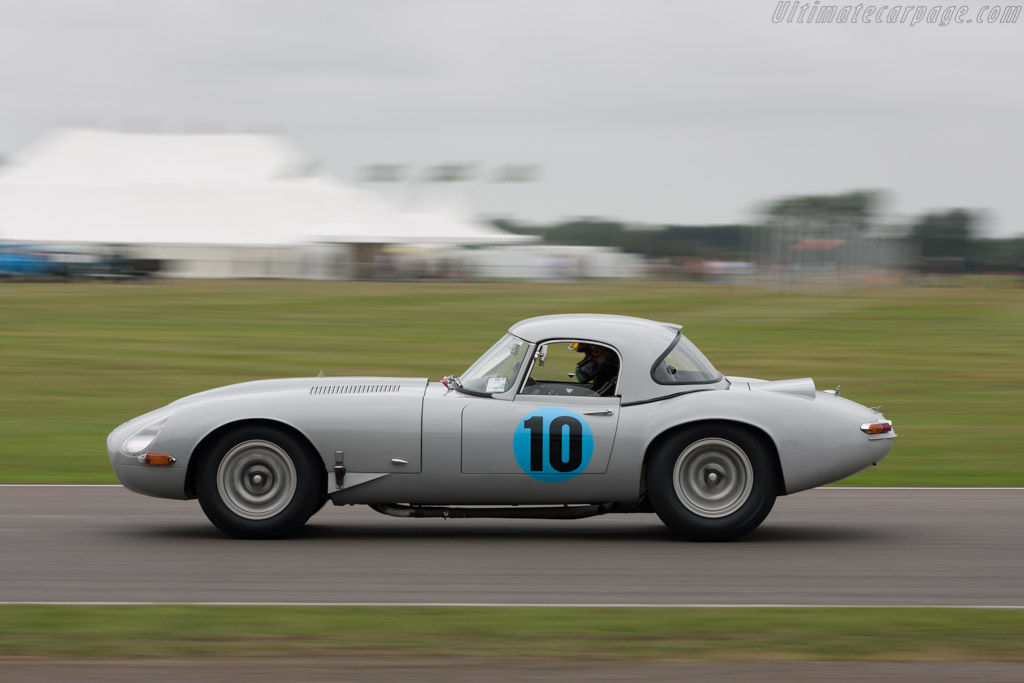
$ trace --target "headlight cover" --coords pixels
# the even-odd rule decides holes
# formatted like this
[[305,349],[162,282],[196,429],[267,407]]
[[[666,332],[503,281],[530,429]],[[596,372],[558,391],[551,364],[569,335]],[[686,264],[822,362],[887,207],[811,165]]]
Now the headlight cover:
[[136,457],[143,453],[152,443],[156,438],[173,413],[165,416],[159,420],[151,423],[134,432],[127,438],[123,442],[120,448],[121,454],[130,457]]

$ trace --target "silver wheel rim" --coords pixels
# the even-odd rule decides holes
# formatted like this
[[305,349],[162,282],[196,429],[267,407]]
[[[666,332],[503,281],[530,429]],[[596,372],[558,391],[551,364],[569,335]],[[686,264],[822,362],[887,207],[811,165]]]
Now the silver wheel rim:
[[291,501],[295,494],[297,477],[294,465],[286,451],[272,442],[261,440],[252,440],[238,444],[226,453],[219,466],[217,474],[217,486],[220,497],[232,512],[246,519],[257,520],[267,519],[281,512]]
[[681,502],[689,511],[706,518],[719,518],[734,513],[748,500],[753,486],[753,470],[745,451],[733,443],[721,438],[707,438],[692,443],[677,457],[673,472],[673,481],[676,494]]

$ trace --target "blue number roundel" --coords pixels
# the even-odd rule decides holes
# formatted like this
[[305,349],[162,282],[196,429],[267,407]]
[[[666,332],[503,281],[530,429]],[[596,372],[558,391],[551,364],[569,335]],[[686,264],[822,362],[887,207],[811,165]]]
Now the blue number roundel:
[[538,480],[548,482],[561,482],[572,478],[584,471],[591,461],[594,445],[593,434],[586,421],[577,413],[561,408],[549,407],[536,410],[521,418],[513,434],[513,450],[517,464],[525,473]]

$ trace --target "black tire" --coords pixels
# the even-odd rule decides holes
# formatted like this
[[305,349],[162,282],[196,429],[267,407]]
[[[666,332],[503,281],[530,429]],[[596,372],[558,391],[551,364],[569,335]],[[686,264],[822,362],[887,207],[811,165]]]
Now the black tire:
[[681,538],[694,541],[724,541],[737,539],[755,530],[769,513],[774,505],[779,485],[775,457],[752,432],[731,425],[703,425],[683,429],[664,440],[652,455],[647,466],[646,483],[649,500],[660,519]]
[[196,471],[196,493],[204,512],[213,524],[228,535],[243,539],[283,538],[297,531],[322,505],[324,497],[319,459],[303,444],[287,433],[271,427],[243,426],[225,434],[202,455]]

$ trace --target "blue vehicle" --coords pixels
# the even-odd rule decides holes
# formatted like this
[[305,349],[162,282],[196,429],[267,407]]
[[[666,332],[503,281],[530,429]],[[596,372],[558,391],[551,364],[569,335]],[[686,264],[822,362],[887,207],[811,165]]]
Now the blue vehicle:
[[18,243],[0,243],[0,277],[42,277],[56,274],[55,263],[47,253],[37,245]]
[[9,242],[0,244],[0,278],[17,279],[52,279],[71,280],[83,278],[126,281],[148,280],[160,272],[162,264],[159,260],[132,257],[119,245],[110,246],[102,252],[77,246],[57,245],[45,245]]

